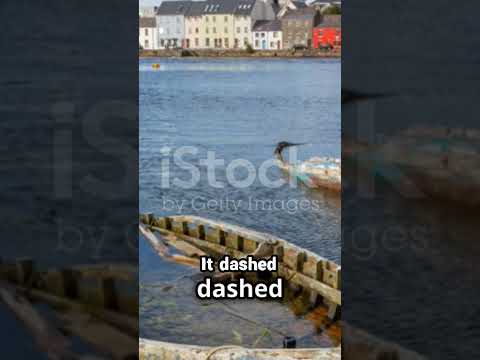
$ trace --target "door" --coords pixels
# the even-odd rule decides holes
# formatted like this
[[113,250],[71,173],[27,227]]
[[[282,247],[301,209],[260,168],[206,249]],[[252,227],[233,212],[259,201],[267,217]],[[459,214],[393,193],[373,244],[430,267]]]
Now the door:
[[267,46],[266,40],[262,40],[262,49],[265,50]]

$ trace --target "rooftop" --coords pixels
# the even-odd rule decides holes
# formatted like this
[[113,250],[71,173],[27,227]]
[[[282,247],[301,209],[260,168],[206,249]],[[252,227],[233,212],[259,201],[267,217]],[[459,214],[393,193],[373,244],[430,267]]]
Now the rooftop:
[[235,15],[250,15],[252,11],[255,4],[255,0],[242,0],[238,1],[235,11]]
[[156,19],[153,17],[140,17],[139,20],[139,27],[142,28],[155,28],[156,26]]
[[256,21],[253,28],[253,31],[258,32],[279,31],[281,30],[281,21],[279,20],[267,21],[269,20],[259,20],[261,21]]
[[204,14],[204,11],[206,3],[205,1],[193,1],[190,6],[188,10],[185,15],[186,16],[200,16]]
[[185,15],[189,8],[193,2],[189,1],[163,1],[160,6],[157,10],[157,15]]

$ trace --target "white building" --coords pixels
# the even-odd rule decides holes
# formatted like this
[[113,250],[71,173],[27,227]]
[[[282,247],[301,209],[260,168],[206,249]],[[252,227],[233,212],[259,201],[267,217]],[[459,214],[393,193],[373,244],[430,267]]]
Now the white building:
[[239,0],[234,11],[234,29],[235,31],[234,48],[245,48],[250,44],[253,48],[252,37],[252,31],[254,24],[261,20],[275,20],[275,12],[271,4],[265,1],[259,0]]
[[139,45],[142,49],[149,50],[153,50],[158,49],[156,21],[155,17],[139,17]]
[[155,17],[156,12],[157,8],[156,6],[140,6],[139,9],[139,17]]
[[281,50],[283,46],[282,45],[282,41],[281,20],[274,20],[272,21],[257,21],[254,25],[252,32],[252,45],[255,50]]

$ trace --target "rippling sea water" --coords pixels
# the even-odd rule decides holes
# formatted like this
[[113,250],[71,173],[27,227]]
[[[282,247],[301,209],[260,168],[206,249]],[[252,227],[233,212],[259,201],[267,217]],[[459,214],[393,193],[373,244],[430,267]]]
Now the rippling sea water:
[[[253,164],[257,174],[261,164],[273,158],[273,151],[278,141],[304,142],[308,144],[298,147],[297,159],[302,160],[315,155],[340,156],[341,149],[340,136],[340,73],[341,65],[339,60],[229,59],[200,60],[196,59],[144,59],[139,62],[140,140],[140,211],[161,215],[192,214],[228,222],[276,235],[340,263],[340,227],[341,209],[340,196],[285,184],[278,188],[266,187],[257,176],[252,185],[242,188],[231,185],[226,173],[227,166],[234,160],[243,159]],[[182,274],[186,269],[161,261],[141,240],[140,245],[140,275],[142,284],[170,282]],[[185,155],[184,159],[199,169],[200,179],[192,188],[186,189],[173,184],[173,179],[189,180],[190,176],[188,171],[173,164],[173,152],[184,146],[193,147],[197,153]],[[142,312],[142,332],[151,337],[176,339],[174,333],[154,330],[152,323],[157,319],[165,320],[165,307],[157,305]],[[207,168],[201,161],[207,157],[208,152],[214,152],[216,158],[224,161],[215,171],[216,180],[224,186],[216,188],[208,180]],[[286,179],[284,174],[273,166],[267,173],[270,180]],[[243,180],[247,174],[240,168],[234,175]],[[160,62],[160,70],[154,70],[151,65]],[[161,185],[167,178],[171,186]],[[277,200],[275,208],[271,205],[273,200]]]

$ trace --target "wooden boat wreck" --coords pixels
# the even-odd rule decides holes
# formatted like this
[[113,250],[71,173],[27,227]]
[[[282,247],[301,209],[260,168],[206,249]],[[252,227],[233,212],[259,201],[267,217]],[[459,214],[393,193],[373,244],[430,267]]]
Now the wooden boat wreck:
[[[192,266],[198,266],[200,261],[196,257],[208,254],[229,255],[238,259],[252,253],[256,257],[267,258],[276,254],[279,258],[279,271],[272,276],[283,276],[290,283],[298,286],[310,293],[312,302],[322,302],[329,307],[329,317],[339,319],[341,304],[341,267],[334,263],[286,241],[268,234],[253,231],[237,226],[193,216],[156,217],[151,214],[142,214],[140,218],[140,229],[154,249],[163,257]],[[139,348],[140,359],[177,360],[331,360],[372,360],[387,359],[410,360],[426,360],[416,353],[375,337],[342,321],[342,347],[291,349],[251,349],[234,345],[225,345],[216,347],[198,346],[139,338]],[[189,256],[168,254],[168,247],[174,248]]]
[[[193,266],[199,266],[198,256],[207,254],[214,257],[228,255],[237,259],[251,255],[256,258],[270,258],[275,254],[278,258],[278,271],[271,277],[282,277],[289,286],[295,286],[307,292],[312,304],[323,303],[328,309],[328,317],[332,320],[339,320],[341,305],[341,267],[333,262],[307,250],[298,247],[282,239],[266,234],[253,231],[237,226],[193,216],[156,217],[151,214],[140,215],[140,230],[152,246],[162,257]],[[287,360],[306,359],[340,359],[341,352],[340,347],[309,349],[249,349],[237,346],[202,347],[140,339],[140,358],[185,360],[190,359],[283,359]],[[173,247],[188,256],[168,254],[168,247]],[[256,274],[246,273],[245,277],[252,279]],[[230,276],[227,281],[233,280]]]
[[352,139],[343,139],[345,157],[354,159],[360,168],[366,170],[359,174],[359,180],[366,176],[379,176],[383,178],[404,196],[408,198],[430,198],[451,201],[461,204],[476,206],[480,205],[480,131],[473,129],[420,126],[407,129],[389,138],[382,144],[361,143]]
[[[10,263],[0,263],[0,304],[5,305],[30,332],[36,342],[39,352],[46,353],[49,359],[79,359],[85,357],[72,350],[73,337],[77,346],[79,341],[95,359],[129,359],[138,358],[138,271],[136,267],[123,264],[73,266],[65,269],[37,270],[34,261],[30,259],[23,259]],[[36,309],[36,303],[49,305],[48,317]],[[128,288],[129,284],[133,291],[119,291],[120,288]]]
[[315,157],[297,164],[291,164],[283,159],[282,152],[285,148],[302,144],[283,142],[278,143],[274,153],[279,162],[279,167],[290,175],[298,179],[310,188],[317,188],[328,189],[337,192],[341,192],[341,160],[336,158],[328,157]]

